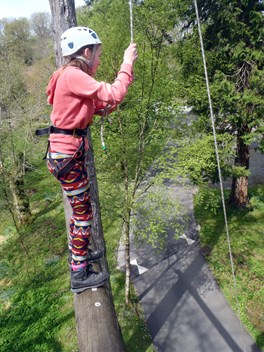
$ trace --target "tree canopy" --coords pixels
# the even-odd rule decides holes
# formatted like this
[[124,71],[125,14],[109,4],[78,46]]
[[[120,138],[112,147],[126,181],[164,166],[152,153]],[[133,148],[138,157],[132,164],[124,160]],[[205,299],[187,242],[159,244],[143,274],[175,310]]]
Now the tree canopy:
[[[207,62],[217,133],[222,134],[228,133],[233,136],[236,149],[235,164],[230,166],[233,170],[233,185],[230,200],[239,207],[248,204],[247,184],[250,152],[250,145],[253,141],[257,141],[261,149],[263,141],[263,115],[264,111],[263,96],[264,92],[263,77],[264,58],[263,53],[263,27],[264,21],[262,1],[231,1],[199,2],[199,10],[202,26],[204,44]],[[181,64],[181,91],[186,98],[188,103],[194,107],[194,111],[198,114],[199,120],[196,126],[202,131],[211,133],[211,129],[208,108],[208,103],[200,54],[197,46],[199,41],[192,3],[188,1],[180,7],[182,38],[178,41],[176,55],[179,59]]]
[[[135,214],[139,214],[140,232],[142,238],[155,246],[163,244],[169,219],[164,213],[178,214],[180,207],[176,204],[170,204],[158,194],[144,193],[152,188],[156,168],[165,170],[162,177],[174,177],[180,181],[185,175],[193,184],[207,185],[208,181],[219,182],[218,177],[212,131],[209,116],[208,102],[194,8],[191,0],[174,0],[166,1],[148,0],[133,1],[134,39],[138,46],[139,58],[135,66],[134,81],[125,100],[115,112],[104,120],[104,139],[107,151],[101,149],[101,119],[95,116],[92,129],[96,163],[102,200],[101,204],[105,228],[115,228],[111,233],[120,239],[121,232],[125,233],[129,262],[129,231]],[[263,115],[264,111],[263,96],[264,92],[263,73],[264,66],[263,47],[263,1],[250,0],[218,1],[200,0],[198,4],[202,27],[221,163],[224,177],[233,177],[230,201],[239,207],[247,205],[249,200],[247,179],[249,175],[250,145],[255,140],[259,149],[263,150]],[[45,88],[55,67],[51,30],[50,15],[38,12],[29,19],[1,20],[0,43],[0,170],[3,181],[0,186],[1,209],[9,208],[14,211],[19,202],[12,200],[19,196],[26,201],[24,211],[30,203],[28,195],[35,189],[28,190],[24,181],[29,170],[36,170],[31,179],[44,177],[39,170],[46,147],[46,140],[37,140],[34,136],[34,129],[49,126],[49,108],[46,103]],[[103,43],[102,62],[96,78],[112,83],[123,59],[123,53],[130,41],[129,2],[122,0],[86,0],[87,5],[78,10],[78,24],[93,28],[98,34]],[[217,210],[215,192],[209,197],[204,193],[207,202]],[[180,114],[181,105],[191,106],[193,115]],[[37,220],[34,227],[39,228]],[[53,200],[47,199],[47,204]]]

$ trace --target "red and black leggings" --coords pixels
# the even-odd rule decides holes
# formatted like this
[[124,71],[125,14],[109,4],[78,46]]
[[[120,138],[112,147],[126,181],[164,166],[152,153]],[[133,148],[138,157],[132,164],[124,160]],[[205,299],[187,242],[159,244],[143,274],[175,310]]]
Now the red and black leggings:
[[[90,183],[84,163],[84,156],[82,156],[77,160],[76,160],[73,167],[67,174],[57,177],[69,201],[72,208],[72,215],[70,221],[69,249],[72,253],[71,268],[75,271],[87,266],[88,248],[89,250],[91,231],[92,219],[93,217],[89,191]],[[71,156],[55,152],[50,152],[49,158],[53,158],[51,163],[49,159],[47,164],[50,172],[54,174],[54,169],[52,165],[66,161]]]

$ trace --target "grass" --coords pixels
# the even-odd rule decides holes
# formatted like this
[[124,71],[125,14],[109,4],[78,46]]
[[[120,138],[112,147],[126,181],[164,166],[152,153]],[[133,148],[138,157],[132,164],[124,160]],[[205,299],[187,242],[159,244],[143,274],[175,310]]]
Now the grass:
[[[33,223],[17,232],[8,212],[2,203],[0,216],[0,352],[12,351],[41,352],[78,352],[78,348],[73,307],[73,297],[69,289],[69,277],[67,261],[67,243],[64,214],[60,188],[57,182],[48,172],[43,162],[42,168],[27,174],[27,188],[30,198],[33,219]],[[242,322],[260,347],[264,347],[263,328],[263,245],[264,223],[264,185],[251,189],[251,206],[244,210],[228,209],[228,218],[238,291],[238,296]],[[197,221],[201,226],[200,240],[203,251],[217,281],[231,306],[236,311],[236,306],[227,244],[222,214],[219,205],[219,193],[208,189],[204,195],[198,194],[195,199],[195,213]],[[116,255],[121,229],[121,221],[111,212],[111,220],[107,212],[103,211],[108,264],[111,272],[111,282],[116,310],[128,352],[150,352],[154,351],[149,334],[144,322],[142,312],[134,292],[133,305],[126,307],[124,300],[125,275],[116,269]],[[101,202],[103,203],[104,192],[101,192]]]
[[[247,209],[239,210],[228,207],[227,212],[232,254],[235,270],[235,278],[237,286],[237,294],[240,314],[242,322],[249,332],[260,348],[264,348],[264,288],[263,284],[264,270],[263,266],[264,250],[264,186],[258,186],[250,190],[251,201],[250,205]],[[227,300],[235,312],[238,312],[236,301],[236,295],[233,282],[228,246],[222,210],[216,207],[216,199],[220,200],[218,191],[212,190],[207,190],[208,198],[205,193],[202,197],[198,194],[195,200],[195,217],[201,228],[200,236],[201,248],[212,271]],[[214,192],[214,204],[211,210],[208,205],[208,201],[212,196]]]
[[[0,216],[0,327],[0,352],[23,352],[78,352],[78,347],[73,306],[73,296],[69,289],[69,277],[67,259],[67,240],[64,213],[60,188],[55,178],[50,175],[44,164],[35,172],[28,172],[27,177],[27,189],[30,199],[33,221],[29,226],[23,228],[17,233],[9,213],[2,204]],[[112,219],[111,225],[106,226],[107,230],[105,233],[114,301],[119,321],[128,351],[153,351],[150,338],[135,298],[132,306],[128,308],[124,303],[124,274],[116,269],[116,253],[119,240],[120,225],[117,220]]]

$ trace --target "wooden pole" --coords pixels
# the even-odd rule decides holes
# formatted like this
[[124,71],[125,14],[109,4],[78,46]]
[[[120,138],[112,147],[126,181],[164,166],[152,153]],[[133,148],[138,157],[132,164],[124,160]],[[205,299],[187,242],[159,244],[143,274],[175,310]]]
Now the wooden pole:
[[76,317],[79,347],[80,352],[124,352],[125,348],[124,344],[114,309],[108,289],[103,287],[95,289],[87,290],[80,294],[74,294],[75,313]]
[[[103,287],[87,290],[80,294],[74,294],[74,300],[75,312],[77,327],[77,332],[80,352],[125,352],[125,347],[121,331],[118,322],[114,307],[110,284],[109,282]],[[62,57],[60,47],[60,37],[63,32],[69,28],[77,25],[74,0],[49,0],[51,10],[53,26],[54,43],[57,67],[62,66]],[[101,219],[98,187],[94,163],[94,159],[91,135],[89,128],[87,136],[89,144],[89,150],[85,160],[87,170],[91,183],[90,189],[93,212],[93,238],[96,248],[105,251],[105,244]],[[71,214],[71,208],[65,194],[64,197],[64,207],[67,226],[67,235],[69,226],[68,225]],[[102,269],[108,270],[106,255],[101,261]]]
[[[125,352],[125,346],[114,308],[110,283],[106,283],[104,287],[85,291],[81,294],[75,294],[74,300],[75,306],[75,313],[77,324],[78,339],[80,352]],[[86,166],[90,181],[90,191],[93,213],[93,238],[97,249],[105,250],[105,244],[101,219],[98,187],[95,168],[94,157],[91,135],[90,134],[90,129],[88,129],[88,136],[89,148],[86,160]],[[108,264],[105,256],[101,261],[102,270],[108,270]]]

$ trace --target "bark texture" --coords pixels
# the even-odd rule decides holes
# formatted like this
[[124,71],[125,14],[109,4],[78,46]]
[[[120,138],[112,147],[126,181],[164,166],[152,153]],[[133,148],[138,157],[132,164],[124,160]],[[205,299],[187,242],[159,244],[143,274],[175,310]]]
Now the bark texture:
[[77,25],[75,7],[75,0],[49,0],[52,17],[52,25],[53,31],[54,45],[56,60],[56,66],[58,67],[62,65],[63,59],[61,52],[60,41],[60,37],[63,32],[69,28]]
[[[229,199],[230,203],[238,207],[245,207],[249,204],[248,187],[248,176],[241,176],[237,177],[233,177],[231,193]],[[237,155],[235,159],[235,165],[240,167],[244,167],[247,172],[249,169],[250,150],[250,146],[244,143],[242,138],[238,137],[237,148]]]
[[17,162],[14,166],[13,172],[9,177],[9,183],[11,194],[12,194],[13,204],[12,208],[14,209],[16,217],[20,226],[26,225],[31,222],[31,215],[29,199],[25,191],[24,172],[24,157],[23,153],[19,153],[17,158]]

